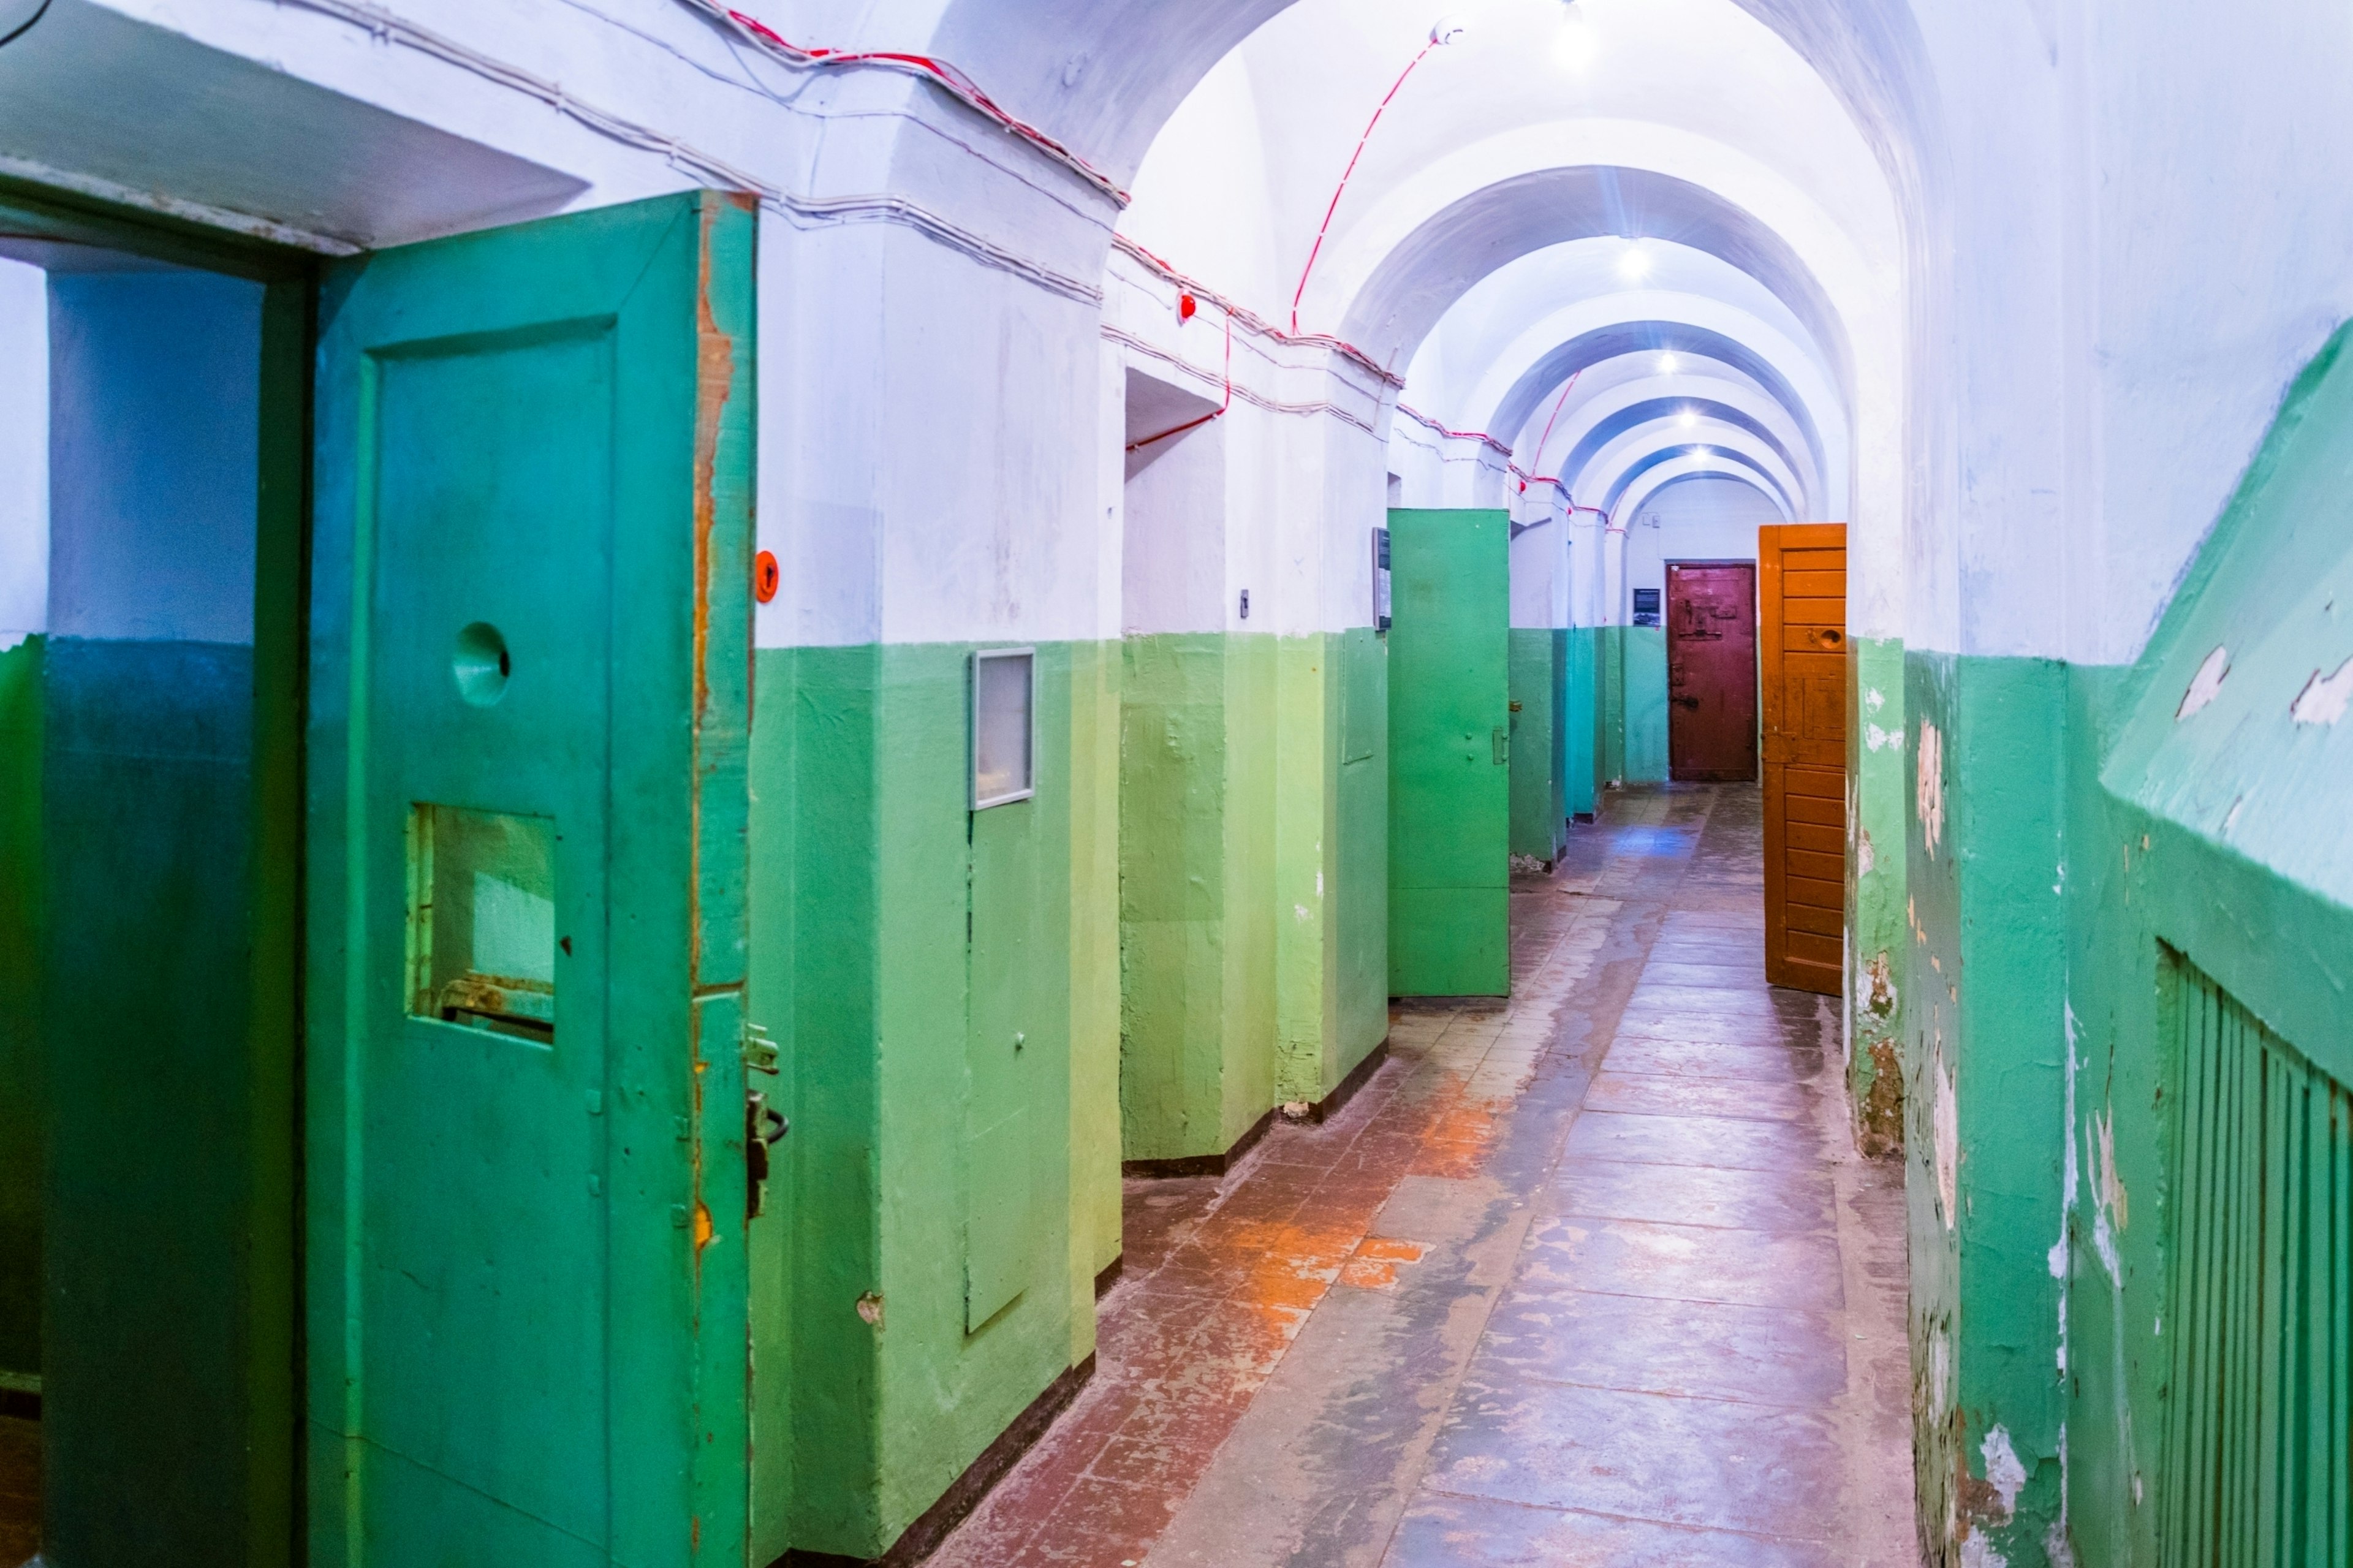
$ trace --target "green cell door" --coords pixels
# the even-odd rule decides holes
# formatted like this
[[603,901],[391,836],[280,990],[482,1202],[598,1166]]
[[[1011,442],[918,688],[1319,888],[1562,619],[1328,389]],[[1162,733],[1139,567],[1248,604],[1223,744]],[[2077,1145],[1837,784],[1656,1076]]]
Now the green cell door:
[[747,1526],[744,1100],[741,1004],[745,945],[753,214],[733,198],[702,192],[359,257],[328,269],[320,301],[309,782],[308,1259],[311,1561],[322,1565],[742,1563]]
[[1399,510],[1389,512],[1393,621],[1389,636],[1389,989],[1394,995],[1499,995],[1508,994],[1509,745],[1508,514],[1488,510]]

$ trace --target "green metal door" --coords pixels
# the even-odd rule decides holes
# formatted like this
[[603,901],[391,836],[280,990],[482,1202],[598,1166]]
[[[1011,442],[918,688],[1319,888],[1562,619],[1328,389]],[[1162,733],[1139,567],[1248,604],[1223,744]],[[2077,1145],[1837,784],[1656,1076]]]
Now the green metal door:
[[322,288],[317,405],[311,680],[307,1214],[311,1562],[324,1565],[742,1563],[747,1519],[744,985],[750,563],[753,214],[735,198],[701,192],[378,253],[331,268]]
[[1394,995],[1499,995],[1508,994],[1509,746],[1508,513],[1484,510],[1399,510],[1389,512],[1393,621],[1389,636],[1389,989]]

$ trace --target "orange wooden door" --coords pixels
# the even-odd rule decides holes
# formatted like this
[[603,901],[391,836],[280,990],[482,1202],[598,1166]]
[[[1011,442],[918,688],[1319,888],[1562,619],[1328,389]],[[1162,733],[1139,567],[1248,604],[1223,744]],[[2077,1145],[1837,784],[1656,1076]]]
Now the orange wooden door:
[[1759,542],[1767,905],[1766,972],[1773,984],[1831,994],[1841,993],[1844,921],[1845,776],[1848,668],[1845,524],[1784,524],[1760,527]]

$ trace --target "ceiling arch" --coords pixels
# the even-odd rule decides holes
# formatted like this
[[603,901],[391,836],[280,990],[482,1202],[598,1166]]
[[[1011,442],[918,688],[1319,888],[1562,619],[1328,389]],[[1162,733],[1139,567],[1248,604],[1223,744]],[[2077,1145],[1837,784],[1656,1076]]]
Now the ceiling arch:
[[1581,468],[1602,446],[1631,427],[1653,420],[1689,415],[1745,429],[1767,444],[1797,477],[1805,495],[1820,497],[1820,477],[1801,432],[1782,405],[1741,380],[1695,371],[1667,376],[1649,376],[1614,385],[1576,405],[1539,451],[1541,419],[1530,418],[1528,437],[1521,443],[1523,467],[1535,472],[1553,473]]
[[1746,313],[1705,299],[1631,293],[1577,302],[1530,323],[1496,360],[1472,395],[1472,409],[1490,409],[1483,428],[1518,433],[1571,374],[1620,356],[1668,351],[1726,364],[1753,380],[1781,405],[1798,426],[1824,484],[1826,504],[1841,508],[1846,488],[1848,430],[1844,408],[1824,370],[1797,343]]
[[1759,482],[1754,472],[1715,455],[1683,455],[1652,466],[1629,486],[1620,499],[1619,510],[1630,521],[1660,493],[1683,481],[1703,479],[1730,479],[1746,485],[1771,503],[1785,522],[1800,519],[1770,488]]
[[1620,503],[1628,487],[1651,468],[1673,458],[1711,452],[1749,472],[1792,510],[1799,509],[1799,492],[1793,477],[1770,449],[1747,433],[1727,426],[1704,423],[1695,430],[1663,421],[1631,432],[1612,443],[1570,485],[1579,505],[1598,505],[1615,519],[1624,516]]
[[[1661,241],[1714,255],[1765,285],[1795,316],[1822,350],[1844,393],[1851,381],[1848,326],[1810,262],[1783,231],[1713,187],[1678,174],[1626,163],[1557,163],[1524,170],[1450,193],[1436,174],[1400,192],[1351,231],[1311,285],[1303,323],[1338,320],[1342,335],[1386,363],[1406,358],[1452,303],[1481,279],[1524,255],[1564,243],[1594,238]],[[1471,149],[1448,172],[1469,181],[1482,149]],[[1819,248],[1834,248],[1826,220],[1815,218]],[[1784,205],[1807,205],[1795,193],[1785,193]]]

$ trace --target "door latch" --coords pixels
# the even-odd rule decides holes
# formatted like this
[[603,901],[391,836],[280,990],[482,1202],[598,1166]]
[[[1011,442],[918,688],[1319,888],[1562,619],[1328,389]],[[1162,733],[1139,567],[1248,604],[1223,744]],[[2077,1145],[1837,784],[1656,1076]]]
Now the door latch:
[[1492,735],[1493,761],[1494,765],[1501,766],[1507,765],[1509,761],[1509,731],[1506,726],[1497,726],[1493,729]]
[[[771,1147],[789,1133],[788,1119],[768,1105],[765,1092],[750,1089],[746,1086],[745,1153],[747,1184],[746,1220],[758,1217],[763,1210],[765,1184],[772,1170]],[[780,1076],[777,1047],[760,1026],[746,1021],[743,1043],[743,1056],[746,1072]]]

